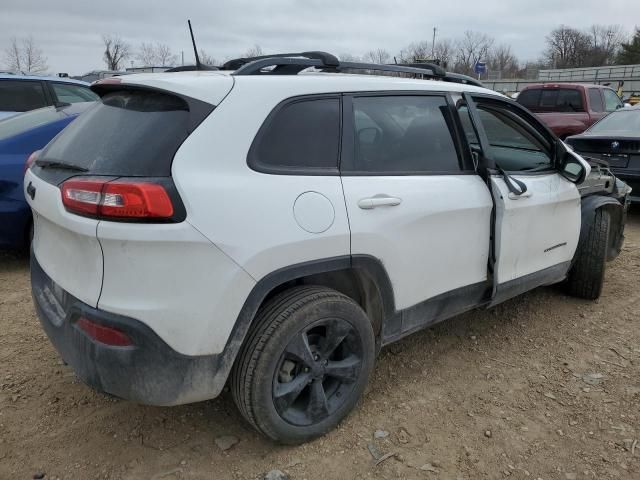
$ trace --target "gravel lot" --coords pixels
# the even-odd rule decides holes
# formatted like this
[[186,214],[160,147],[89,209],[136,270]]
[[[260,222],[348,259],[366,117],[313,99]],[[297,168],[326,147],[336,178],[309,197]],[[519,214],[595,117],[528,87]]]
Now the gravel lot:
[[260,437],[244,424],[227,393],[211,402],[172,408],[143,407],[102,395],[79,383],[70,369],[63,365],[40,328],[31,303],[27,259],[0,252],[0,479],[256,479],[273,469],[283,470],[292,480],[381,478],[434,479],[639,479],[640,471],[640,215],[637,208],[629,220],[624,251],[609,267],[604,293],[597,303],[568,298],[557,288],[542,288],[490,310],[472,312],[407,338],[382,351],[370,388],[357,410],[333,433],[301,447],[279,447]]

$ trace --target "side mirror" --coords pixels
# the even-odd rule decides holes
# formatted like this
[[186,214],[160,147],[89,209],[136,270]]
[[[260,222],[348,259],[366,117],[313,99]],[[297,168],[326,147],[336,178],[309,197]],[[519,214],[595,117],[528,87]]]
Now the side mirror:
[[559,166],[559,170],[561,175],[571,182],[578,185],[584,182],[590,173],[591,171],[591,167],[587,161],[585,160],[568,145],[562,142],[562,147],[563,153],[561,157],[561,162]]

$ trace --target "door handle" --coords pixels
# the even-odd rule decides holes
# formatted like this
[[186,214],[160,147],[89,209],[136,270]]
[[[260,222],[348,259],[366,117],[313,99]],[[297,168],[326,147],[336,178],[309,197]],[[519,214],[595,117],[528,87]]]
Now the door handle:
[[371,209],[383,206],[395,206],[400,205],[402,201],[400,198],[383,195],[377,195],[373,197],[364,198],[358,201],[358,206],[362,209]]
[[532,196],[532,191],[528,190],[518,195],[512,192],[508,192],[508,198],[512,200],[517,200],[523,198],[528,198]]

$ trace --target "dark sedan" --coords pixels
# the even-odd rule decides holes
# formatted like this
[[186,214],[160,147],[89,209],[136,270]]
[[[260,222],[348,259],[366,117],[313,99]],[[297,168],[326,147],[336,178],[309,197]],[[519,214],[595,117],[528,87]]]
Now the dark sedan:
[[578,152],[584,156],[606,161],[615,175],[629,185],[633,190],[631,196],[631,203],[640,203],[640,106],[620,109],[610,114],[579,135],[568,137],[565,141]]

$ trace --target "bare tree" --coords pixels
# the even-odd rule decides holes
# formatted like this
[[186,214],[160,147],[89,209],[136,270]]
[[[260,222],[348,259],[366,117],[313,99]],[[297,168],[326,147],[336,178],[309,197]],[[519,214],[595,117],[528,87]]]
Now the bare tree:
[[342,53],[338,55],[338,56],[341,61],[348,62],[361,62],[362,60],[361,58],[355,55],[348,53]]
[[115,71],[120,70],[122,62],[130,57],[130,45],[117,35],[103,35],[102,37],[105,49],[103,56],[107,69]]
[[449,39],[443,39],[436,42],[433,49],[434,55],[434,59],[439,61],[442,67],[446,68],[453,63],[455,52],[455,45],[453,41]]
[[472,31],[466,31],[463,36],[457,43],[457,53],[455,59],[455,67],[456,71],[466,74],[472,74],[474,71],[474,67],[477,63],[486,59],[490,50],[494,43],[494,39],[485,34]]
[[28,73],[42,73],[48,70],[47,59],[40,48],[38,48],[32,36],[21,38],[20,42],[16,37],[12,37],[10,46],[6,48],[4,54],[6,66],[9,70]]
[[585,65],[585,61],[589,55],[591,50],[591,39],[587,34],[576,29],[562,25],[554,30],[546,37],[547,48],[544,55],[548,63],[554,68],[580,67]]
[[215,66],[217,64],[217,60],[203,49],[200,49],[198,53],[199,53],[199,58],[202,64],[211,66]]
[[155,47],[157,63],[161,66],[174,66],[177,61],[177,55],[173,54],[169,46],[161,43],[157,43]]
[[152,44],[143,42],[140,46],[136,55],[136,57],[140,63],[145,66],[174,66],[177,61],[177,56],[172,53],[170,48],[168,45],[160,43]]
[[264,55],[262,48],[257,44],[255,44],[255,45],[246,51],[242,56],[242,57],[247,58],[260,56]]
[[409,44],[400,51],[399,56],[401,62],[417,62],[429,60],[432,60],[431,55],[431,44],[427,41],[420,41]]
[[144,66],[149,66],[155,64],[155,49],[153,44],[144,42],[140,44],[140,45],[136,54],[136,60]]
[[487,55],[487,62],[489,71],[497,73],[498,78],[513,78],[517,76],[519,72],[519,63],[512,51],[510,45],[502,44],[491,49]]
[[614,63],[618,52],[622,43],[625,39],[625,34],[623,28],[619,25],[592,25],[587,31],[587,35],[589,35],[591,43],[591,51],[587,60],[588,66],[593,66],[606,65]]
[[389,52],[381,48],[377,48],[379,49],[372,50],[364,54],[364,58],[365,62],[380,64],[385,64],[390,63],[391,59]]

